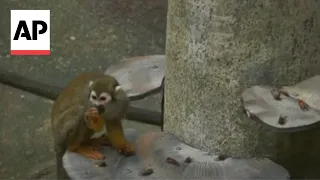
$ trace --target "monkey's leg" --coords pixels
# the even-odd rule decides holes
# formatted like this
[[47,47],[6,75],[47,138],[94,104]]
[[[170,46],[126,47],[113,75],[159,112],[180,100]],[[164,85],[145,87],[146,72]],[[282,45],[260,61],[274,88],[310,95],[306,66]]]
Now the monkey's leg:
[[108,137],[112,146],[113,147],[118,150],[121,154],[128,156],[135,154],[135,149],[126,139],[124,135],[124,133],[121,121],[119,120],[115,121],[105,121],[107,129]]
[[73,152],[75,152],[82,155],[92,159],[99,160],[103,160],[105,158],[103,154],[99,152],[97,146],[90,145],[88,144],[84,144],[74,143],[73,145],[68,147],[69,150]]

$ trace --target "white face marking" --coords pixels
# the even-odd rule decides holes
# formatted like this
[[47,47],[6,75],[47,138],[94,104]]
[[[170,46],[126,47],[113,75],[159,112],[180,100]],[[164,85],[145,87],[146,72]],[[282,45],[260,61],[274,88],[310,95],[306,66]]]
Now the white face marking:
[[105,93],[101,93],[99,97],[99,101],[101,104],[105,104],[109,102],[111,99],[111,97],[108,93],[104,92]]
[[111,96],[107,93],[105,92],[100,94],[99,97],[97,95],[95,91],[91,91],[90,96],[90,98],[89,96],[91,103],[92,101],[92,104],[97,106],[100,105],[104,105],[108,103],[111,100]]

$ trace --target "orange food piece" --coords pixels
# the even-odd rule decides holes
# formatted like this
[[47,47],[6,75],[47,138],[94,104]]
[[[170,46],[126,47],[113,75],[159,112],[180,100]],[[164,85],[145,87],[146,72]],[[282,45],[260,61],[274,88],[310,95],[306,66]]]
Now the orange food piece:
[[88,111],[88,127],[93,130],[97,132],[98,132],[102,130],[103,130],[104,126],[104,121],[103,119],[99,114],[96,108],[90,108]]

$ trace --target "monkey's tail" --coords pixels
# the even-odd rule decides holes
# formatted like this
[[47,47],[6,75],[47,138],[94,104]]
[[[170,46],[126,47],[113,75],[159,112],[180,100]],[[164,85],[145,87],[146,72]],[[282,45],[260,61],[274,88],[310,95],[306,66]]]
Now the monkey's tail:
[[[53,143],[54,141],[54,150],[56,158],[56,173],[57,179],[61,180],[62,179],[70,179],[69,175],[68,174],[63,166],[63,157],[67,149],[64,143],[59,143],[59,141],[55,141],[60,138],[62,137],[55,137]],[[61,139],[60,140],[61,142]]]
[[62,153],[63,154],[59,153],[56,153],[56,175],[58,180],[69,180],[70,178],[68,174],[63,166],[63,162],[62,162],[63,160],[62,159],[64,154]]

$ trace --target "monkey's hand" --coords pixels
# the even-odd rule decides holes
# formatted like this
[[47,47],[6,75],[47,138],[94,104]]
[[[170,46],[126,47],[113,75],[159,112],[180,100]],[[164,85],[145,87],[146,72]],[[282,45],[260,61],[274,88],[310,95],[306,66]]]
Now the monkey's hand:
[[89,108],[86,113],[86,117],[87,123],[88,128],[91,129],[96,132],[102,131],[104,127],[104,121],[103,119],[99,114],[98,110],[95,108]]
[[135,154],[135,150],[134,146],[127,141],[124,135],[124,133],[121,121],[119,120],[117,121],[106,121],[106,124],[108,136],[112,147],[113,147],[121,154],[126,156],[130,156]]
[[126,144],[125,144],[119,147],[118,149],[119,153],[125,156],[130,156],[135,154],[135,150],[134,146],[128,143]]

